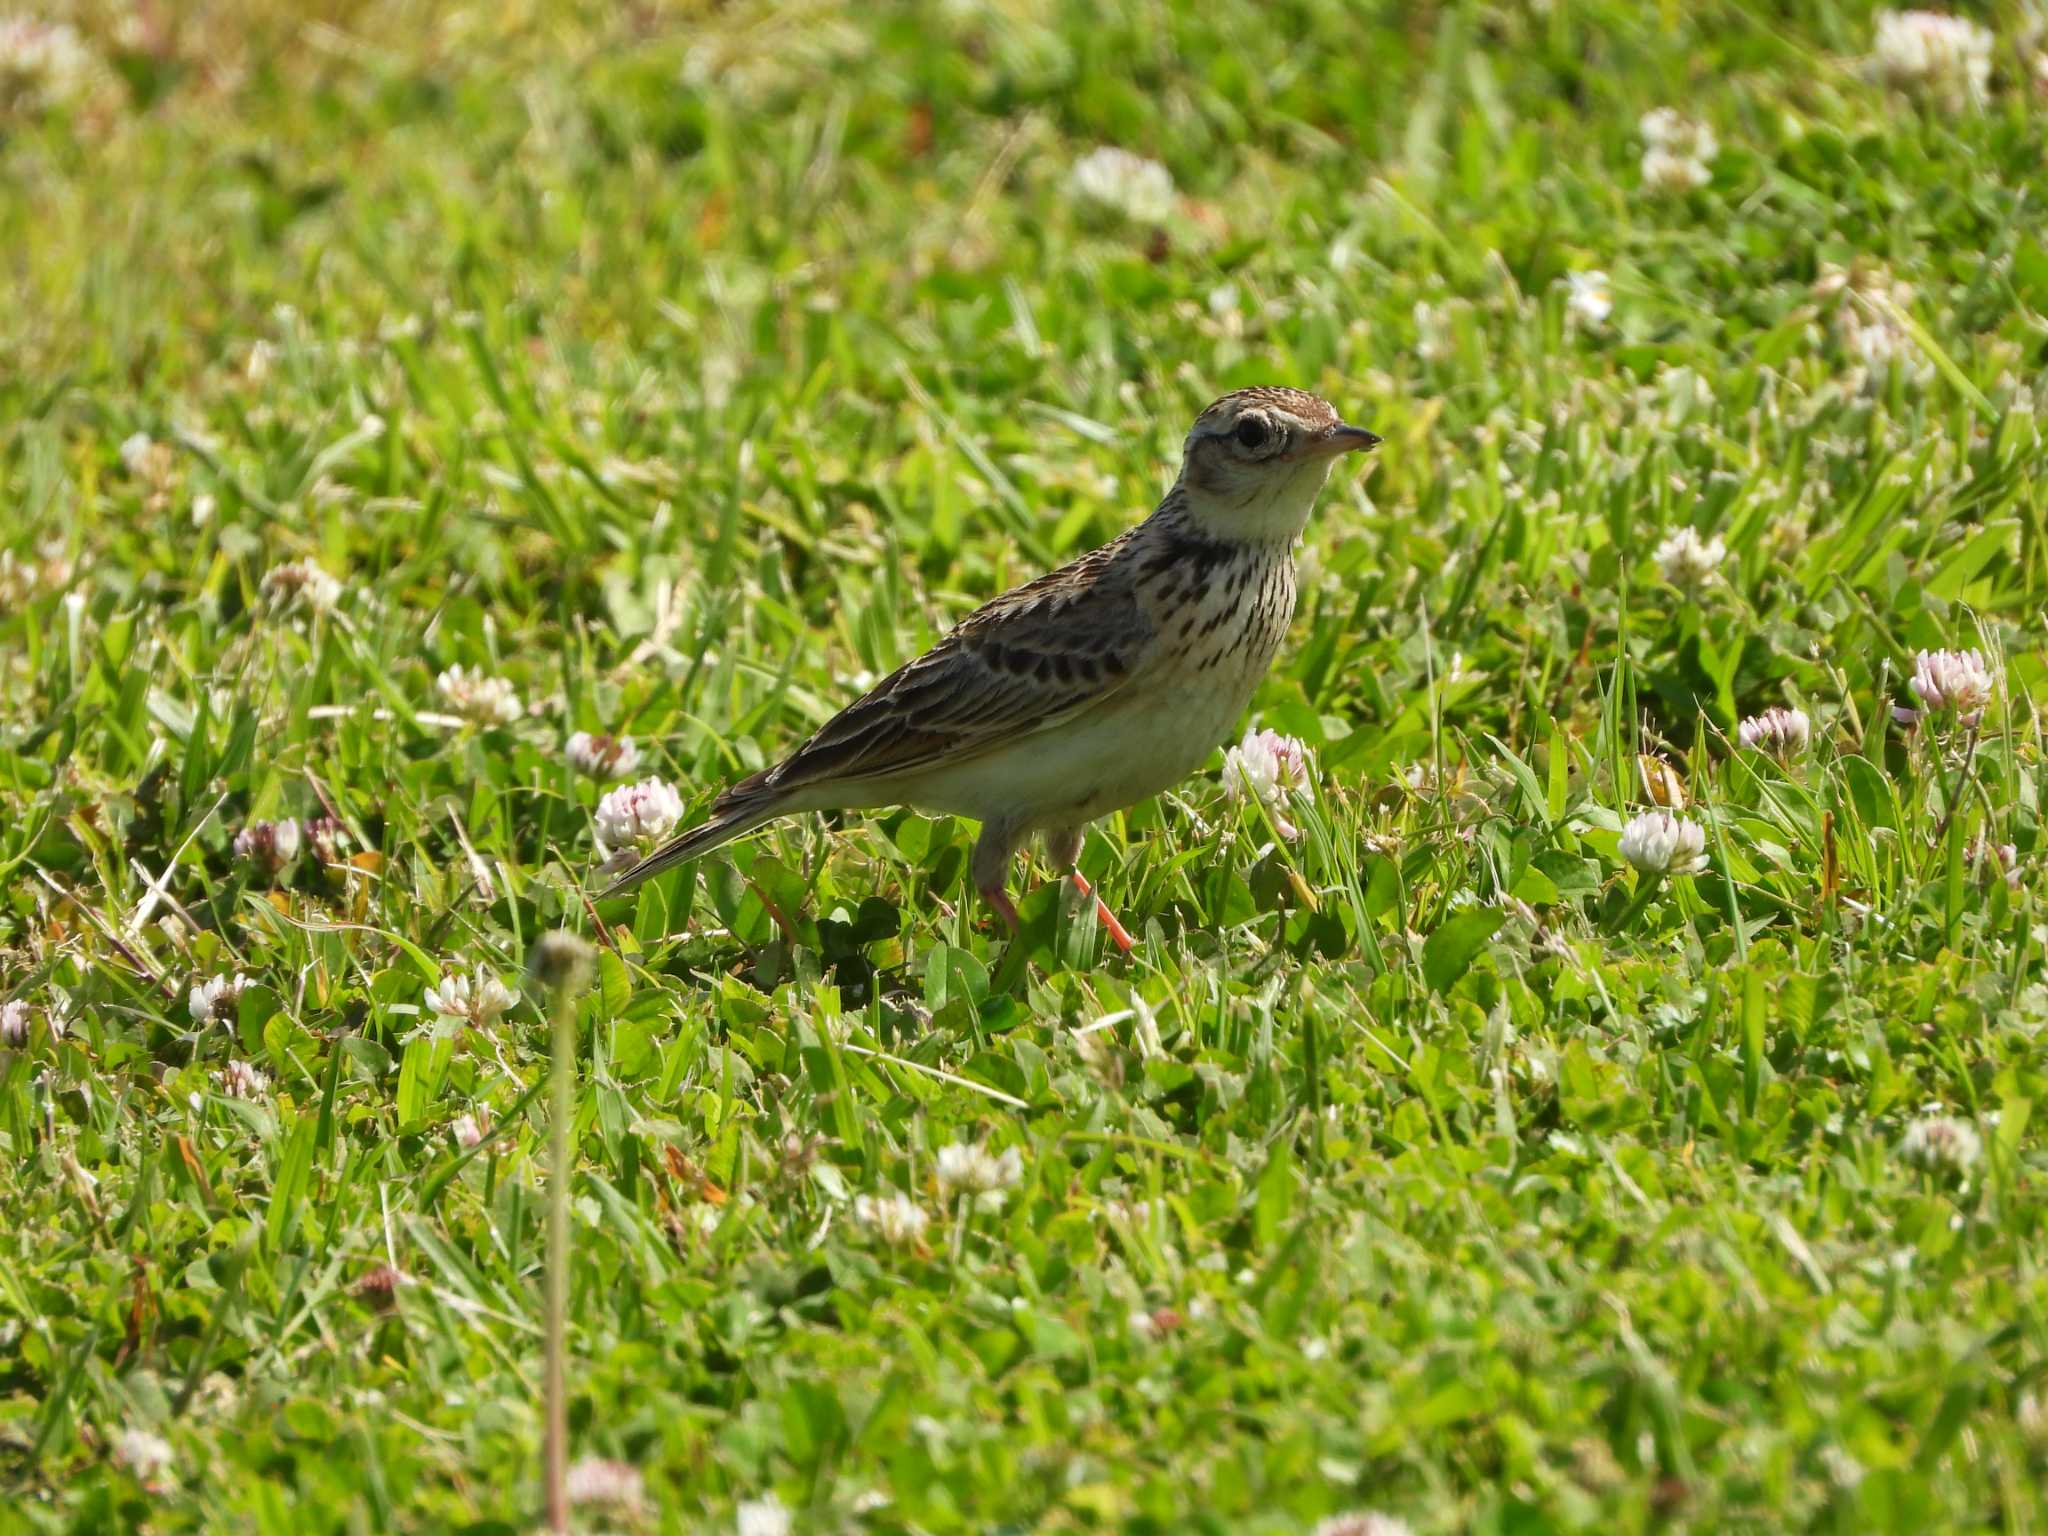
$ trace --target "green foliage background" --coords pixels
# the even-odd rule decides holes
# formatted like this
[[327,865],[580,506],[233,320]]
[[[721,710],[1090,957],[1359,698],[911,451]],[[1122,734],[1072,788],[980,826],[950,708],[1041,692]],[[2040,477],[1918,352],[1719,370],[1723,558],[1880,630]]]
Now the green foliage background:
[[[1870,79],[1873,11],[1859,3],[1341,5],[1334,0],[426,6],[71,7],[94,70],[68,100],[0,111],[0,980],[34,1022],[0,1075],[0,1531],[511,1532],[537,1512],[543,1020],[529,995],[489,1033],[435,1031],[422,996],[445,969],[517,976],[537,933],[607,924],[599,984],[582,1004],[572,1343],[575,1446],[643,1471],[642,1507],[589,1512],[591,1529],[730,1530],[737,1501],[777,1497],[802,1531],[1297,1531],[1369,1507],[1428,1531],[2042,1531],[2048,1432],[2039,709],[2048,564],[2038,390],[2048,352],[2042,13],[1999,6],[1990,92],[1973,108]],[[1388,439],[1366,474],[1340,473],[1308,535],[1302,608],[1255,717],[1312,745],[1321,773],[1293,843],[1206,773],[1092,834],[1082,862],[1142,941],[1126,962],[1036,873],[1016,949],[988,929],[963,875],[971,827],[909,814],[780,828],[593,914],[592,784],[564,763],[569,730],[628,732],[697,810],[992,593],[1108,538],[1151,507],[1205,401],[1252,381],[1314,388]],[[1641,753],[1666,760],[1709,838],[1707,872],[1649,886],[1616,856],[1620,827],[1648,803]],[[1981,647],[2004,680],[1979,726],[1894,724],[1918,649]],[[1104,143],[1162,161],[1180,196],[1156,228],[1077,198],[1071,167]],[[303,857],[273,889],[231,847],[249,819],[330,815],[347,827],[345,871]],[[1645,189],[1640,114],[1663,105],[1712,125],[1722,149],[1696,192]],[[996,1211],[942,1200],[936,1153],[960,1140],[1020,1151],[1024,1176]],[[435,674],[457,662],[511,679],[529,713],[493,729],[444,724]],[[1775,703],[1808,711],[1814,745],[1786,766],[1731,745],[1739,720]],[[1655,549],[1681,526],[1726,542],[1718,576],[1689,593],[1661,579]],[[854,1199],[895,1190],[932,1216],[921,1243],[892,1249],[854,1219]],[[343,582],[331,615],[268,603],[265,572],[307,558]],[[1924,1115],[1968,1121],[1982,1154],[1960,1171],[1900,1155]],[[192,984],[247,974],[234,1019],[194,1023]],[[1613,313],[1573,311],[1567,274],[1600,271]],[[137,1429],[173,1449],[153,1473],[112,1454]],[[269,1079],[254,1098],[224,1092],[230,1059]]]

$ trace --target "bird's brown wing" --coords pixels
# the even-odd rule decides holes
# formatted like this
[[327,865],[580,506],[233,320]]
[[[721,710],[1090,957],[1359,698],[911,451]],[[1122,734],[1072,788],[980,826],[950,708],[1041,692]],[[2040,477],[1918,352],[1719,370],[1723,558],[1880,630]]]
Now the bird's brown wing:
[[783,762],[731,787],[720,804],[831,782],[892,778],[944,761],[957,762],[1051,726],[1098,703],[1125,685],[1155,654],[1159,636],[1141,602],[1127,536],[991,601],[962,620],[933,649],[897,670],[827,723]]

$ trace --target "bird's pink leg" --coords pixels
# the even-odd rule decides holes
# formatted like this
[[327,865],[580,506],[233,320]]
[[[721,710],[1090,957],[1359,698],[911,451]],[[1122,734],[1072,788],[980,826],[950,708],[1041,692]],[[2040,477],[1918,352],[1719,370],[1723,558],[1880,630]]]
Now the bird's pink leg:
[[1070,877],[1082,897],[1094,897],[1098,919],[1112,940],[1122,952],[1128,953],[1134,948],[1134,940],[1100,896],[1096,895],[1091,885],[1076,868],[1070,872]]
[[1007,876],[1017,843],[1016,832],[1009,826],[997,820],[984,823],[971,857],[970,872],[980,896],[1006,923],[1013,934],[1021,930],[1021,919],[1005,888]]
[[1008,896],[1003,884],[999,881],[990,885],[983,885],[978,888],[982,899],[1006,922],[1013,934],[1021,929],[1021,918],[1014,904]]

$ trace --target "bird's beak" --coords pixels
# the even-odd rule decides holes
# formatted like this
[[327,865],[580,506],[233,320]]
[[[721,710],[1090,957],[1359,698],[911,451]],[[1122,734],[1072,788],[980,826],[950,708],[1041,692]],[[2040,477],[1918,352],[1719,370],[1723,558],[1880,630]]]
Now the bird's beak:
[[1312,451],[1320,456],[1335,457],[1346,453],[1368,451],[1379,445],[1382,440],[1379,436],[1365,429],[1338,422],[1313,441]]

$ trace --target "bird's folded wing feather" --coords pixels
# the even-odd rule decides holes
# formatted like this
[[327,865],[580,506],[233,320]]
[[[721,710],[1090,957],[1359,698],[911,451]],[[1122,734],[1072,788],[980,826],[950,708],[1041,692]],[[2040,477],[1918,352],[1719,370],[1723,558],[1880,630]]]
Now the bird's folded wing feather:
[[896,777],[942,762],[957,762],[1052,726],[1097,705],[1143,671],[1158,649],[1157,631],[1138,596],[1136,566],[1120,540],[988,603],[968,616],[929,652],[904,666],[833,718],[786,760],[727,791],[732,800],[828,782]]

